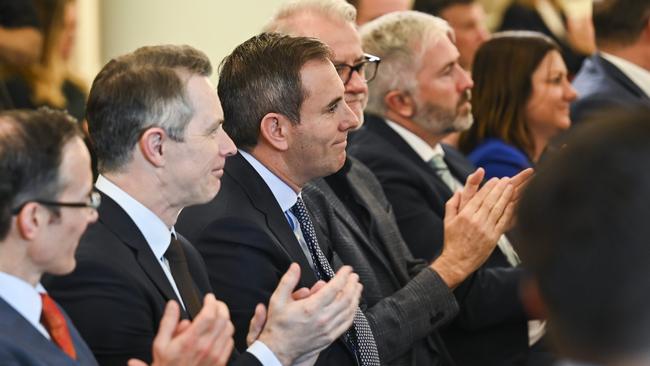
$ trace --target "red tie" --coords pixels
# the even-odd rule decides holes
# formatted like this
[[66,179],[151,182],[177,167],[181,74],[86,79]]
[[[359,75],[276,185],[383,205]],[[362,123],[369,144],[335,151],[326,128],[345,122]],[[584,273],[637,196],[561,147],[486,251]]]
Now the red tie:
[[51,336],[53,342],[59,346],[67,355],[76,360],[77,356],[65,318],[52,298],[48,295],[41,292],[42,306],[41,322]]

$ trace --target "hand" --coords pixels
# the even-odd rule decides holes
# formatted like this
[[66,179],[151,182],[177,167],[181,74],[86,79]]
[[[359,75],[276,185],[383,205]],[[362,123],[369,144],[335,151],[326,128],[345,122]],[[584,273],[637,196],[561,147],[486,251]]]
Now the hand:
[[270,300],[266,323],[258,339],[273,351],[283,365],[300,364],[310,364],[324,348],[328,346],[351,327],[356,310],[358,306],[362,288],[357,275],[353,273],[351,267],[347,266],[342,267],[328,283],[316,284],[308,293],[298,290],[300,299],[295,299],[292,293],[300,278],[300,267],[294,262],[282,278]]
[[[254,315],[249,324],[249,331],[247,335],[247,345],[250,346],[257,340],[263,328],[266,321],[266,317],[267,313],[265,305],[260,303],[255,307]],[[301,300],[315,293],[327,283],[321,280],[320,280],[313,285],[311,289],[303,287],[293,292],[291,297],[295,300]]]
[[[153,361],[152,366],[209,366],[213,365],[220,366],[226,365],[232,351],[234,343],[233,339],[234,327],[230,321],[230,315],[227,307],[223,302],[217,301],[213,294],[209,294],[205,296],[202,309],[193,321],[183,320],[179,322],[180,314],[179,305],[173,301],[168,302],[161,320],[159,329],[153,343]],[[130,359],[127,366],[145,366],[146,364],[140,360]]]
[[[461,207],[462,193],[457,191],[446,204],[444,221],[445,229],[445,240],[442,253],[431,265],[432,269],[436,271],[450,288],[454,288],[485,261],[496,245],[498,239],[504,232],[511,220],[514,210],[514,204],[511,200],[514,190],[510,178],[493,178],[474,194],[470,191],[467,195],[472,197],[467,200],[465,207]],[[479,180],[474,174],[482,174],[479,170],[468,178],[468,185],[472,190],[479,185],[473,179]]]
[[[512,209],[515,213],[520,198],[526,186],[530,181],[534,174],[534,171],[531,167],[520,172],[516,176],[512,177],[510,181],[514,188],[513,194],[511,199]],[[512,214],[511,218],[506,226],[505,231],[508,231],[514,227],[516,220],[516,215]]]

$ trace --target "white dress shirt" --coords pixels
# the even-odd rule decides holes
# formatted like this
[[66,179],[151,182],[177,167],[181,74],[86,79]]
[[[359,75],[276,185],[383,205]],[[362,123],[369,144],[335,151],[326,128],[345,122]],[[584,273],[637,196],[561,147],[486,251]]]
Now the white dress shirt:
[[[163,256],[171,242],[171,235],[176,235],[173,227],[169,229],[162,220],[154,213],[108,179],[100,174],[94,186],[112,199],[122,208],[133,221],[141,232],[158,261],[162,269],[174,290],[183,307],[182,298],[174,280],[167,259]],[[270,349],[262,341],[255,341],[246,351],[252,354],[265,366],[281,366],[280,362]]]
[[50,335],[40,322],[42,311],[42,302],[40,294],[46,292],[40,283],[35,287],[22,279],[0,271],[0,297],[4,300],[22,316],[47,339],[51,339]]
[[601,52],[601,56],[613,64],[631,80],[650,98],[650,72],[647,70],[631,62],[617,56],[605,52]]

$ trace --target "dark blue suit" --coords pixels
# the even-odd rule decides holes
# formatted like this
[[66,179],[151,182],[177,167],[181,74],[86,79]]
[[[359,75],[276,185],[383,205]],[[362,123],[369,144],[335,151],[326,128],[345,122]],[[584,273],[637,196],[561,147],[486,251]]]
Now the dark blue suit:
[[618,107],[625,108],[637,105],[643,105],[650,106],[650,98],[630,79],[617,67],[605,59],[599,53],[587,59],[574,80],[573,85],[578,93],[579,99],[572,103],[571,110],[571,118],[573,122],[579,122],[590,115],[600,112],[607,108]]
[[475,166],[484,168],[485,172],[485,180],[495,177],[512,177],[527,168],[532,167],[532,164],[528,157],[522,150],[499,139],[495,138],[488,138],[476,147],[467,157]]
[[57,345],[43,336],[36,328],[5,301],[0,298],[0,362],[3,366],[20,365],[37,365],[41,366],[50,365],[62,366],[69,365],[98,365],[87,345],[81,338],[75,327],[62,309],[68,325],[77,356],[76,361],[67,356]]

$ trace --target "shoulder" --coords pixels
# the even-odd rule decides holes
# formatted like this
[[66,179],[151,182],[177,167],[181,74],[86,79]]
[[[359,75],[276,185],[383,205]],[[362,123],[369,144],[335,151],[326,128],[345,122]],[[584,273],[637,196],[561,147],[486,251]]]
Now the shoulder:
[[483,167],[486,171],[486,178],[495,177],[511,176],[524,169],[532,166],[531,162],[524,152],[518,148],[499,139],[487,139],[467,156],[476,166]]

